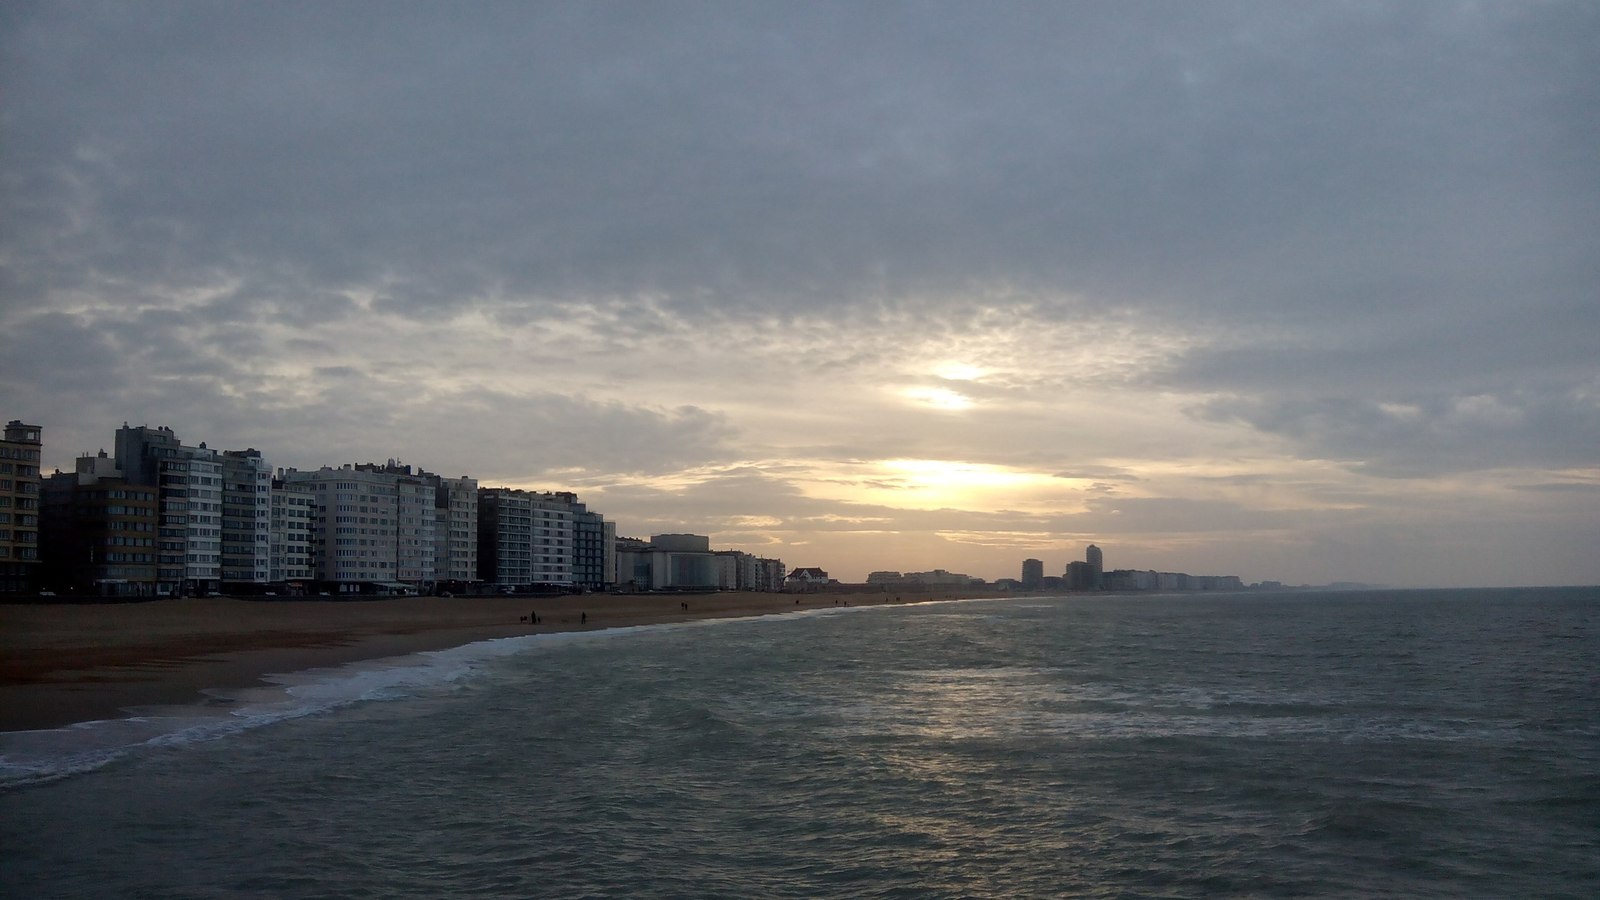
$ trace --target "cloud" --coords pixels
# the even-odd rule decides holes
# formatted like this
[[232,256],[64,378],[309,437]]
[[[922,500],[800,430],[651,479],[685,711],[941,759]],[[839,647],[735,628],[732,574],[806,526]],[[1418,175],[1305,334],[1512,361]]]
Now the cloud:
[[1406,396],[1403,404],[1344,397],[1327,397],[1304,400],[1283,398],[1217,399],[1200,406],[1194,414],[1211,421],[1242,421],[1257,429],[1287,437],[1308,454],[1333,458],[1374,474],[1401,477],[1514,466],[1560,468],[1591,463],[1600,440],[1600,407],[1575,396],[1526,390],[1503,394]]
[[[120,420],[160,422],[215,445],[254,444],[297,466],[406,456],[432,468],[605,491],[612,515],[642,523],[705,520],[739,533],[865,560],[835,526],[857,524],[856,544],[936,567],[939,553],[1012,575],[999,544],[971,538],[987,529],[1035,546],[1108,529],[1206,523],[1253,541],[1296,504],[1370,503],[1373,477],[1427,509],[1445,489],[1555,503],[1563,491],[1503,487],[1563,483],[1600,446],[1600,375],[1594,355],[1600,236],[1600,11],[1588,3],[1423,1],[1403,4],[954,4],[654,5],[480,4],[469,14],[423,4],[12,4],[0,13],[0,130],[0,401],[25,419],[50,414],[51,455],[99,445]],[[879,469],[893,459],[987,468],[1038,490],[968,491],[951,507]],[[1319,572],[1313,540],[1276,559]],[[1458,558],[1440,549],[1419,571],[1451,573]],[[1590,563],[1568,563],[1565,578],[1600,579]]]

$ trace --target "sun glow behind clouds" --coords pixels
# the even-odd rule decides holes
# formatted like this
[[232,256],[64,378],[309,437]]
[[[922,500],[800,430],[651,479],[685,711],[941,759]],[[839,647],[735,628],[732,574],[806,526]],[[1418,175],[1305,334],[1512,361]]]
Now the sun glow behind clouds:
[[904,396],[921,405],[945,411],[961,411],[971,408],[974,404],[970,398],[956,391],[945,388],[929,387],[915,387],[904,390]]
[[990,372],[982,367],[960,362],[950,362],[942,365],[936,369],[934,374],[940,378],[955,381],[976,381],[981,379]]
[[1032,506],[1049,494],[1053,499],[1063,485],[1047,475],[994,465],[931,459],[890,459],[869,463],[853,482],[848,496],[838,498],[911,509],[963,508],[968,509],[1020,508]]

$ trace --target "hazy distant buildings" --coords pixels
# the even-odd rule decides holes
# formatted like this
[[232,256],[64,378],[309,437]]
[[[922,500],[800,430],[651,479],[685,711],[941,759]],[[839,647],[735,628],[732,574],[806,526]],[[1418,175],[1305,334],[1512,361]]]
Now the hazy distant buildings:
[[921,586],[970,586],[983,583],[983,580],[961,573],[955,573],[940,569],[922,572],[909,572],[881,571],[870,573],[867,578],[867,584],[883,586],[898,585]]
[[1067,564],[1064,575],[1064,580],[1068,590],[1078,592],[1095,590],[1095,581],[1093,567],[1087,561],[1072,561]]
[[748,589],[756,591],[769,592],[775,592],[783,590],[786,575],[786,571],[783,561],[778,558],[755,557],[754,573],[755,579],[752,585]]
[[637,591],[666,590],[738,590],[763,591],[782,590],[785,570],[782,561],[757,557],[742,551],[711,551],[709,537],[691,534],[658,534],[647,540],[624,537],[614,538],[611,543],[615,550],[615,584],[624,589]]
[[1024,560],[1022,565],[1020,582],[1023,589],[1037,589],[1044,578],[1044,565],[1042,560],[1030,558]]
[[1119,569],[1103,574],[1103,590],[1124,592],[1139,591],[1182,592],[1191,591],[1243,591],[1246,587],[1238,576],[1198,576],[1185,573],[1159,572],[1151,570],[1133,570]]
[[781,560],[761,558],[742,550],[714,551],[718,567],[718,588],[724,590],[757,591],[782,591],[785,571]]

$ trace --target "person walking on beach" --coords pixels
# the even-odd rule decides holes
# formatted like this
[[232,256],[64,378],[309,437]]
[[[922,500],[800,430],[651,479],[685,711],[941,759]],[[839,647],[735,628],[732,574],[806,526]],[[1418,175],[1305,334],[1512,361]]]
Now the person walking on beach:
[[586,612],[580,612],[580,624],[586,624],[587,618]]

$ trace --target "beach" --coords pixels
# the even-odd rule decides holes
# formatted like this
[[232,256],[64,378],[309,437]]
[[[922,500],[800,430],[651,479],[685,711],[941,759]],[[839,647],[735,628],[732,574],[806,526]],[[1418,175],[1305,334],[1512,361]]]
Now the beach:
[[[893,587],[886,591],[791,593],[725,592],[697,594],[600,594],[497,597],[402,597],[365,600],[190,598],[127,603],[0,604],[0,731],[34,730],[129,716],[129,710],[199,702],[205,690],[249,687],[269,676],[459,646],[472,642],[519,635],[790,612],[834,606],[910,602],[971,596],[982,591]],[[538,624],[523,619],[537,613]]]

